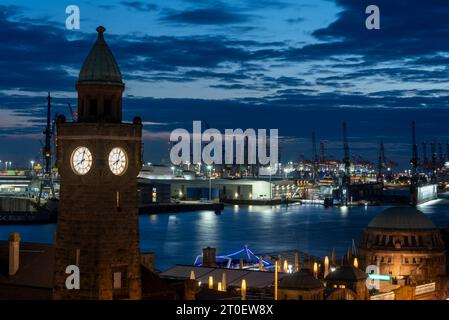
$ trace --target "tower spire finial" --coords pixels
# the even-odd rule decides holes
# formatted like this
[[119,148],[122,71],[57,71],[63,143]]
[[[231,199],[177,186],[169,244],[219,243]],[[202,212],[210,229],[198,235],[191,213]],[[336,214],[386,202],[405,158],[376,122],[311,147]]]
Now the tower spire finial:
[[106,30],[107,29],[102,26],[98,26],[96,29],[96,30],[98,33],[98,38],[103,38],[103,34]]

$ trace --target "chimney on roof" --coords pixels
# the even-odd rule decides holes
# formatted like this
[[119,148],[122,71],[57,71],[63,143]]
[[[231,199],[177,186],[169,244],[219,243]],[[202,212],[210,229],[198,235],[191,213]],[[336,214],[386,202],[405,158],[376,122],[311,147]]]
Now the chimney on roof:
[[203,266],[208,267],[216,267],[216,248],[206,247],[208,248],[203,248]]
[[14,276],[17,272],[19,268],[19,259],[20,241],[20,237],[19,233],[15,232],[9,234],[9,276]]

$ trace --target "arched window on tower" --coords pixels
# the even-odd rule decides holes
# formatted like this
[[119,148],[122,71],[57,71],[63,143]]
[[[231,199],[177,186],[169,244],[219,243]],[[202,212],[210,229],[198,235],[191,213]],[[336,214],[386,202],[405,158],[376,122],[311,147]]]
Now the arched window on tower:
[[108,98],[104,100],[104,106],[103,113],[104,117],[108,118],[108,117],[112,116],[112,103],[111,99],[108,99]]
[[96,116],[98,113],[98,103],[97,99],[90,99],[89,104],[89,116]]

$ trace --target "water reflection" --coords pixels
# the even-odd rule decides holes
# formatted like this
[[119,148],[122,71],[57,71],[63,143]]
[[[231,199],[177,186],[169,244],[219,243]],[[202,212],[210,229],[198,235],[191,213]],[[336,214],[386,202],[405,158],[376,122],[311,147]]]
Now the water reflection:
[[[209,246],[216,247],[219,254],[236,251],[246,244],[256,253],[284,250],[297,249],[319,256],[331,255],[332,248],[336,249],[338,258],[342,256],[351,245],[353,239],[357,242],[360,238],[363,230],[372,218],[387,207],[379,207],[327,208],[317,205],[296,205],[282,206],[226,206],[221,215],[215,215],[213,211],[205,211],[174,214],[146,215],[140,217],[140,237],[142,250],[156,252],[156,267],[163,270],[177,264],[191,264],[204,247]],[[0,225],[0,240],[6,240],[10,232],[19,232],[23,241],[53,243],[56,225]],[[438,227],[449,227],[449,202],[439,202],[432,205],[420,206],[419,209],[429,216]]]

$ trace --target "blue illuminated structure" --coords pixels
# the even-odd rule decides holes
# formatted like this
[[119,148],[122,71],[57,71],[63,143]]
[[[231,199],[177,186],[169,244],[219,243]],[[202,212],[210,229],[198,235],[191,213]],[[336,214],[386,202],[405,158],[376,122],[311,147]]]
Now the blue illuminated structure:
[[[259,265],[259,262],[261,258],[257,256],[246,246],[240,250],[230,254],[220,255],[216,256],[216,263],[217,267],[227,268],[232,269],[236,269],[240,268],[240,261],[243,260],[243,268],[248,269],[258,269]],[[262,259],[262,262],[264,269],[271,269],[275,266],[266,260]],[[195,260],[194,266],[202,266],[203,262],[202,259],[202,255],[198,255]]]

